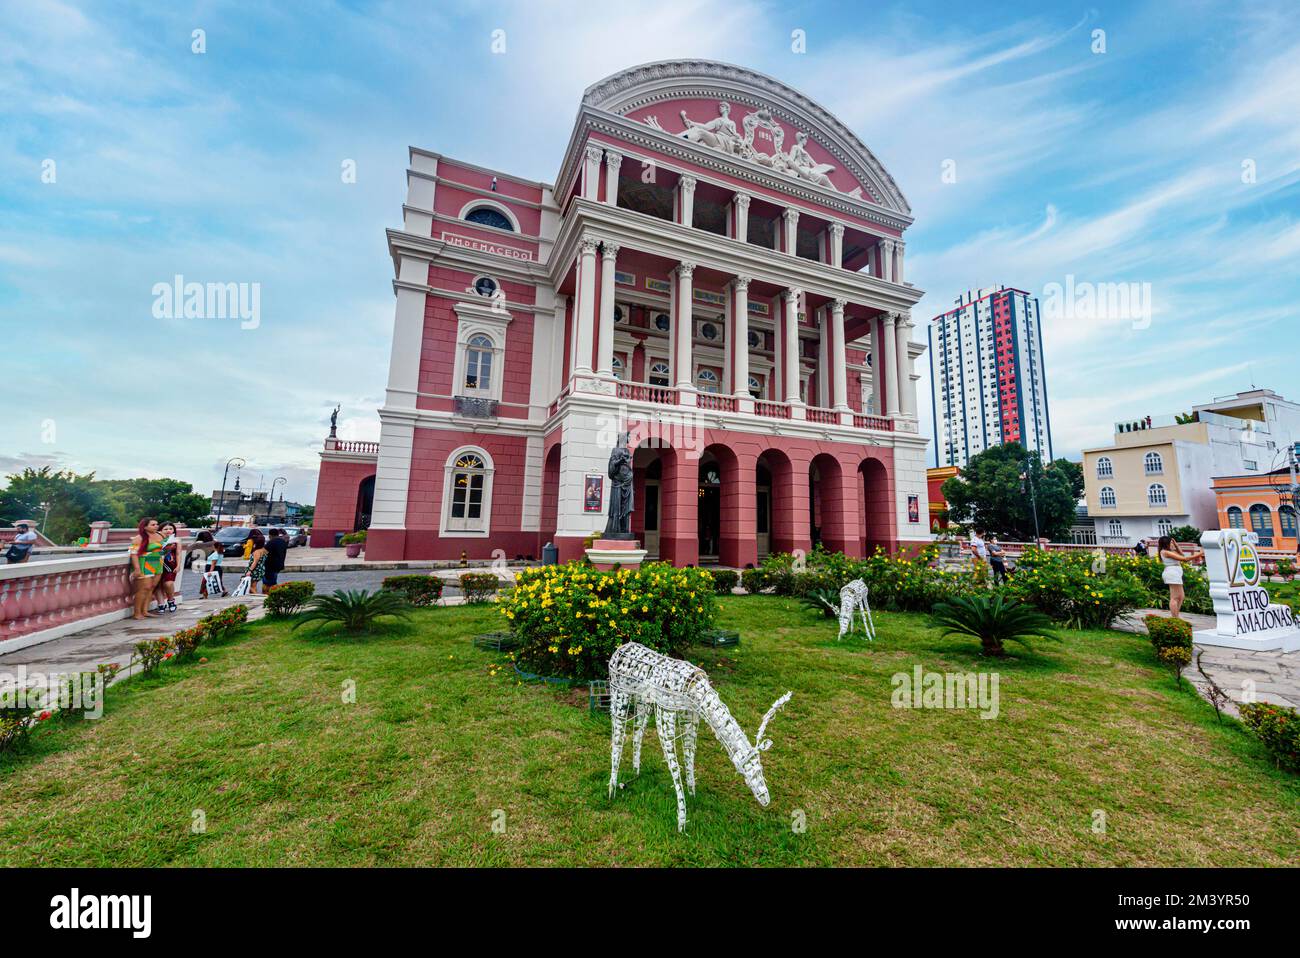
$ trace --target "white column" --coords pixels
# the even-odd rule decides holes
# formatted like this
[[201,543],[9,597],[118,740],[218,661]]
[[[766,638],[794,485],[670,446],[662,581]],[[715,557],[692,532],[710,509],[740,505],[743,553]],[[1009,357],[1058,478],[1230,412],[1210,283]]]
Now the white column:
[[784,400],[788,403],[797,404],[801,402],[799,392],[800,383],[798,338],[798,303],[801,291],[793,287],[783,292],[782,296],[785,306],[785,321],[783,359],[784,363],[783,378]]
[[886,380],[886,414],[892,417],[899,416],[899,364],[897,360],[897,339],[896,324],[897,314],[886,313],[884,319],[884,340],[885,352],[883,369]]
[[872,360],[871,364],[872,372],[872,383],[874,402],[874,415],[885,416],[887,402],[884,385],[885,381],[884,370],[886,370],[884,341],[881,330],[882,317],[872,318],[871,334]]
[[616,258],[620,247],[616,244],[607,241],[602,244],[600,319],[598,347],[598,375],[610,377],[613,375],[613,348],[615,297],[615,272]]
[[728,332],[732,339],[733,369],[733,394],[740,399],[751,399],[748,387],[749,368],[748,317],[748,288],[751,278],[742,275],[734,278],[732,284],[734,295],[732,312],[733,316],[732,330]]
[[909,353],[909,347],[911,324],[908,314],[899,314],[896,325],[897,379],[899,391],[899,412],[903,415],[909,417],[915,416],[914,388],[911,378],[911,361]]
[[837,268],[841,268],[843,264],[843,240],[845,228],[841,223],[832,223],[829,228],[830,250],[830,265]]
[[678,210],[679,218],[678,222],[682,225],[693,226],[693,200],[694,192],[697,182],[693,176],[684,175],[679,178],[678,185]]
[[576,324],[574,339],[575,349],[574,373],[591,373],[594,326],[594,312],[596,272],[596,255],[598,243],[594,238],[585,237],[579,242],[578,291],[575,314]]
[[747,194],[739,193],[733,197],[733,208],[734,234],[732,238],[747,242],[748,227],[748,214],[751,197]]
[[845,317],[844,312],[847,302],[842,299],[836,299],[832,302],[830,316],[831,348],[830,364],[831,370],[831,405],[840,412],[851,411],[847,401],[847,363],[845,333]]
[[799,217],[799,210],[788,208],[782,212],[783,231],[783,251],[791,255],[795,255],[797,250],[797,225]]
[[584,198],[595,200],[598,196],[600,166],[603,155],[603,149],[595,145],[588,145],[585,154],[585,160],[584,177],[582,187],[582,194]]
[[895,240],[896,258],[896,263],[895,274],[896,282],[900,284],[904,283],[904,251],[905,245],[903,240]]
[[623,158],[621,154],[611,151],[605,151],[605,203],[612,206],[617,206],[617,197],[620,167]]
[[[830,372],[832,351],[830,327],[831,323],[829,309],[824,305],[815,311],[815,323],[818,329],[817,364],[817,383],[815,405],[822,408],[829,408],[832,404],[832,389]],[[814,402],[813,397],[809,396],[810,404]]]
[[892,282],[893,280],[893,241],[888,239],[882,239],[879,244],[880,278]]
[[694,389],[692,348],[693,336],[692,295],[692,278],[695,264],[684,260],[675,270],[677,278],[677,294],[676,299],[678,314],[671,319],[676,330],[673,369],[674,380],[678,389]]

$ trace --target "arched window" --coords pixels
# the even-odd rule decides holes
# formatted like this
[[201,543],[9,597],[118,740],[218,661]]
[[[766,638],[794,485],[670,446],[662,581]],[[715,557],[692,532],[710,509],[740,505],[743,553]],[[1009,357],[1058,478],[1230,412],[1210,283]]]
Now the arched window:
[[457,451],[449,459],[446,467],[443,523],[442,534],[447,535],[485,535],[489,532],[493,469],[487,454],[480,450],[471,448]]
[[613,374],[616,379],[621,380],[625,380],[625,369],[623,361],[617,354],[612,360]]
[[1262,540],[1266,538],[1271,539],[1273,532],[1272,512],[1267,505],[1257,503],[1249,508],[1250,528],[1259,535],[1263,544]]
[[1144,456],[1144,466],[1146,475],[1158,475],[1163,473],[1163,461],[1162,457],[1158,452],[1150,451]]
[[1148,488],[1148,500],[1149,506],[1155,507],[1168,505],[1166,488],[1160,483],[1153,483]]
[[1106,486],[1101,488],[1099,495],[1099,501],[1102,508],[1114,508],[1118,505],[1115,491],[1112,487]]
[[490,206],[479,206],[465,213],[464,221],[505,231],[514,232],[514,226],[508,217],[500,211]]
[[1103,456],[1098,459],[1096,463],[1097,478],[1109,478],[1113,477],[1113,465],[1112,460],[1108,457]]
[[717,375],[710,369],[704,368],[699,371],[697,378],[697,382],[699,390],[706,393],[717,393],[719,390],[719,383]]
[[464,388],[471,395],[479,394],[486,395],[492,392],[493,341],[485,334],[480,333],[472,336],[467,343],[466,354]]
[[1231,506],[1227,511],[1228,524],[1230,528],[1240,529],[1244,528],[1244,517],[1242,509],[1236,506]]
[[1173,525],[1172,520],[1166,517],[1161,517],[1157,523],[1157,535],[1161,536],[1170,535],[1173,529]]
[[647,382],[651,385],[665,387],[669,386],[670,382],[669,378],[670,372],[668,364],[663,361],[656,361],[651,364]]
[[762,383],[759,378],[753,375],[749,375],[747,385],[750,395],[755,399],[763,399],[763,392]]
[[1120,538],[1124,537],[1124,530],[1122,520],[1117,519],[1113,519],[1108,521],[1108,536]]
[[1294,508],[1289,505],[1284,505],[1279,508],[1279,524],[1282,537],[1296,538],[1298,529],[1297,518],[1297,514]]

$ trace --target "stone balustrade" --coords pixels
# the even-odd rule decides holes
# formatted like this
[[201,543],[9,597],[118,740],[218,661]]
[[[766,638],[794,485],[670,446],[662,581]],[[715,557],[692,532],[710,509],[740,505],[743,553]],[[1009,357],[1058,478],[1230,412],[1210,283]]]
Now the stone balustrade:
[[92,626],[129,616],[131,607],[131,590],[126,552],[98,553],[71,558],[0,566],[0,655]]

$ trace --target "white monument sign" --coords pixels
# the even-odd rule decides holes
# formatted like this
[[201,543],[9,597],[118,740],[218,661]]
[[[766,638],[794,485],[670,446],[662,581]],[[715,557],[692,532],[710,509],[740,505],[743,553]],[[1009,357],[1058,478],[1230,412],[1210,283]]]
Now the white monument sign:
[[1300,648],[1300,631],[1289,606],[1270,604],[1268,591],[1260,584],[1262,564],[1257,551],[1257,535],[1252,531],[1231,528],[1203,533],[1201,540],[1209,582],[1209,588],[1217,619],[1216,628],[1196,631],[1193,639],[1198,644],[1242,649],[1294,651]]

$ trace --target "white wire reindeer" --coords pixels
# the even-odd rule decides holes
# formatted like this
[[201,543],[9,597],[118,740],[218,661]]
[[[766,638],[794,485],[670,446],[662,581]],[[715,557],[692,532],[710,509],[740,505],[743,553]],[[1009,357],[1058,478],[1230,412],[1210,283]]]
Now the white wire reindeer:
[[865,634],[869,641],[874,641],[875,631],[868,600],[868,587],[862,579],[855,579],[844,586],[840,592],[840,601],[838,606],[832,604],[823,597],[821,601],[837,615],[839,622],[839,640],[853,631],[855,611],[861,617]]
[[655,710],[656,730],[676,789],[679,831],[685,830],[686,804],[676,751],[679,722],[683,723],[682,731],[686,784],[693,796],[695,792],[694,764],[699,720],[703,717],[762,807],[768,806],[770,799],[759,754],[771,747],[771,741],[763,737],[768,722],[793,694],[786,691],[764,715],[752,744],[713,688],[705,672],[691,663],[662,655],[638,643],[626,643],[616,650],[609,663],[610,710],[612,719],[610,797],[618,790],[618,774],[629,716],[635,706],[635,724],[633,734],[633,769],[639,776],[641,746],[650,711]]

